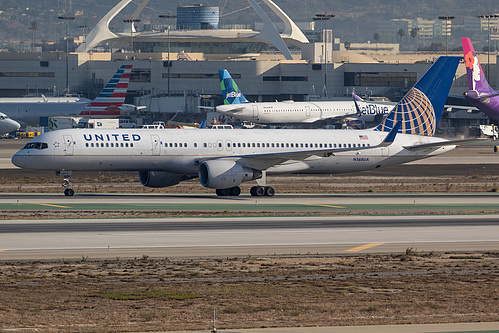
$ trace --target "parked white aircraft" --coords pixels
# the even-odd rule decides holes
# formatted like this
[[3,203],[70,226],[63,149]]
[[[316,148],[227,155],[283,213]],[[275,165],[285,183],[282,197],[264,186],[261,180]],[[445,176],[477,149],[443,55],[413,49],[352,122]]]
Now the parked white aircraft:
[[127,115],[137,109],[134,105],[124,104],[132,68],[132,65],[122,65],[101,92],[94,100],[69,98],[52,98],[38,97],[16,98],[8,98],[0,99],[0,112],[2,112],[22,125],[44,125],[44,122],[48,122],[48,117],[59,116],[86,116],[94,118],[107,118]]
[[[259,186],[254,186],[249,193],[255,196],[272,196],[276,191],[266,184],[266,174],[313,174],[351,172],[374,169],[403,163],[440,154],[453,149],[460,140],[454,141],[433,137],[460,58],[456,57],[441,57],[436,62],[376,128],[366,130],[264,129],[245,130],[241,129],[201,129],[193,130],[171,129],[144,130],[136,129],[96,130],[74,129],[49,132],[35,138],[13,156],[12,163],[21,168],[70,172],[79,170],[120,171],[138,171],[141,184],[150,187],[169,187],[185,180],[198,177],[202,185],[216,190],[217,195],[239,195],[241,182],[256,180]],[[65,195],[75,194],[68,181]]]
[[266,102],[252,103],[247,100],[227,70],[219,70],[219,75],[222,92],[224,99],[224,105],[220,105],[215,108],[215,111],[224,115],[247,121],[255,122],[263,124],[302,123],[312,123],[320,120],[331,119],[343,119],[349,117],[355,117],[369,122],[374,121],[375,116],[387,114],[392,108],[390,105],[367,102],[360,99],[353,101],[320,101],[296,102],[292,101],[274,102]]
[[0,135],[6,134],[17,130],[20,128],[20,124],[14,121],[4,114],[0,112]]

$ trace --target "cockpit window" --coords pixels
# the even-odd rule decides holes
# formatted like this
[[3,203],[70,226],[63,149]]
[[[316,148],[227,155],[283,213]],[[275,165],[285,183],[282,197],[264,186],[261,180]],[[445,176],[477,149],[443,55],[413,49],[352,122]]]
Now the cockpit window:
[[28,142],[23,149],[40,149],[38,150],[44,149],[48,149],[48,144],[44,142]]
[[4,116],[0,115],[0,120],[9,119],[5,116]]

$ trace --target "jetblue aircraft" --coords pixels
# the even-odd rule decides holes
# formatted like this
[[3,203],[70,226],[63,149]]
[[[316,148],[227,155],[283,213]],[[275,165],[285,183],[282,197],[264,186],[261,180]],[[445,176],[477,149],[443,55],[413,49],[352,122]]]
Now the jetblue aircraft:
[[312,123],[320,120],[329,119],[343,119],[349,117],[358,117],[365,121],[373,121],[377,115],[383,115],[388,113],[393,107],[383,104],[369,103],[358,99],[355,101],[335,101],[297,102],[291,101],[252,103],[246,99],[242,92],[230,75],[228,70],[218,70],[222,92],[224,99],[224,105],[220,105],[215,108],[216,112],[239,119],[264,124],[303,123]]
[[[69,175],[71,171],[137,171],[141,185],[155,188],[173,186],[184,180],[198,178],[202,186],[215,189],[218,196],[236,196],[240,194],[239,184],[256,179],[258,185],[251,188],[252,196],[271,196],[275,194],[274,188],[266,185],[266,175],[287,174],[327,174],[362,171],[400,164],[444,153],[454,148],[457,143],[470,140],[451,141],[433,136],[438,123],[459,62],[460,57],[441,57],[435,63],[377,127],[365,130],[285,129],[197,129],[193,130],[171,129],[144,130],[136,129],[107,129],[97,130],[77,129],[61,130],[45,133],[33,139],[12,157],[12,164],[25,169],[62,171]],[[65,195],[75,194],[68,180]]]
[[462,42],[467,74],[469,90],[464,93],[465,98],[474,106],[491,118],[494,119],[499,120],[499,92],[493,90],[488,83],[480,64],[475,51],[469,38],[462,38]]
[[98,96],[93,100],[84,99],[73,101],[52,101],[46,98],[35,100],[32,98],[10,98],[0,99],[0,111],[22,125],[40,125],[41,119],[56,116],[85,116],[95,118],[106,118],[127,115],[137,109],[134,105],[124,104],[132,68],[132,65],[122,65],[110,80]]
[[6,134],[17,130],[20,128],[20,124],[14,121],[4,114],[0,112],[0,135]]

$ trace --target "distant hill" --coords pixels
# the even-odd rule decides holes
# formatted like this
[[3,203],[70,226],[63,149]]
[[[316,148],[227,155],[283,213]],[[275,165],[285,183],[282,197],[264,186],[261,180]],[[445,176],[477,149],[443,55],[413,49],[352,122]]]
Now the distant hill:
[[[480,15],[488,12],[499,13],[499,2],[495,0],[476,0],[471,7],[469,2],[457,0],[441,0],[437,1],[423,0],[373,0],[368,2],[364,0],[274,0],[294,21],[308,21],[317,13],[327,11],[337,16],[328,23],[334,28],[334,36],[353,42],[361,42],[371,39],[379,21],[397,18],[413,19],[417,17],[432,19],[446,14],[458,17]],[[15,47],[22,43],[31,43],[34,31],[29,29],[36,21],[35,41],[56,41],[65,35],[65,26],[63,21],[58,19],[59,15],[69,14],[75,16],[75,20],[70,23],[69,35],[80,35],[98,22],[103,15],[119,2],[118,0],[24,0],[20,1],[2,0],[0,11],[0,45],[4,47]],[[205,0],[202,4],[220,6],[221,23],[241,23],[250,24],[260,19],[246,0]],[[140,16],[142,23],[163,23],[158,15],[167,12],[175,12],[178,5],[190,5],[197,1],[180,0],[176,1],[151,0]],[[111,26],[119,32],[125,27],[122,20],[130,17],[140,1],[135,1],[111,22]],[[78,28],[85,25],[88,28]]]

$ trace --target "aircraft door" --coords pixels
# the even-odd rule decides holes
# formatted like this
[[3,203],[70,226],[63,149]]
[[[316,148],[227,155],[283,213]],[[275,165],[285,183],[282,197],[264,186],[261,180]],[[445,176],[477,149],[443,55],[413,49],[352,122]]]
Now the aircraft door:
[[230,140],[226,140],[226,149],[227,151],[231,151],[232,149],[232,141]]
[[305,106],[306,117],[310,117],[311,115],[311,110],[309,106]]
[[258,105],[253,105],[253,118],[258,118],[259,114]]
[[65,135],[63,136],[65,147],[65,156],[72,156],[74,153],[74,145],[73,140],[71,135]]
[[151,135],[152,152],[152,156],[159,156],[161,151],[161,147],[160,140],[158,135]]

